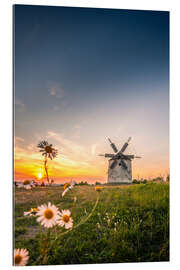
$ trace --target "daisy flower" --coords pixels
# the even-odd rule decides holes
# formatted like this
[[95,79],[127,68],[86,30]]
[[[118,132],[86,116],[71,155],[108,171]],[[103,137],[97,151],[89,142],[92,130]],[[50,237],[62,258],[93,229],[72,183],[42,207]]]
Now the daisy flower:
[[31,185],[24,185],[24,187],[26,190],[30,190],[31,189]]
[[18,183],[17,186],[19,188],[23,188],[25,186],[21,183]]
[[68,183],[64,184],[64,190],[62,194],[62,197],[70,190],[74,187],[75,183],[71,181],[71,183]]
[[45,204],[38,207],[38,210],[36,215],[40,217],[37,218],[37,221],[42,225],[47,228],[50,228],[56,225],[57,221],[58,218],[59,220],[59,213],[58,209],[55,205],[51,205],[50,201],[49,203],[48,201],[48,205]]
[[[48,158],[52,160],[53,159],[56,157],[57,157],[58,152],[57,149],[53,148],[52,145],[53,144],[50,144],[46,141],[42,141],[36,146],[41,149],[40,150],[40,151],[44,157],[44,166],[46,174],[48,184],[49,182],[48,168],[47,166]],[[44,182],[42,182],[42,185],[44,185]]]
[[30,211],[24,212],[24,216],[29,216],[27,215],[31,216],[35,216],[37,214],[38,210],[37,208],[31,208]]
[[19,188],[23,188],[27,189],[27,190],[32,188],[31,182],[28,180],[26,180],[22,183],[18,183],[17,186]]
[[73,219],[70,217],[71,213],[69,210],[62,210],[60,213],[60,218],[57,222],[57,224],[61,226],[61,227],[65,226],[65,229],[69,229],[72,228],[73,224]]
[[58,152],[56,149],[52,147],[52,144],[50,144],[46,141],[41,141],[37,146],[39,149],[40,147],[40,152],[42,152],[42,155],[51,159],[51,160],[57,156]]
[[27,263],[29,259],[29,252],[25,249],[15,249],[14,252],[14,265],[17,266],[25,266]]

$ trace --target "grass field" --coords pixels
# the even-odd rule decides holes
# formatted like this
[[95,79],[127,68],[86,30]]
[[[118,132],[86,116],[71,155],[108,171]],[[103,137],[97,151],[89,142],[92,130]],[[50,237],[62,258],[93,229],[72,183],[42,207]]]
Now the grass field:
[[[104,186],[102,192],[96,192],[93,186],[76,186],[62,198],[63,187],[38,187],[31,190],[15,189],[14,225],[15,229],[14,233],[15,237],[14,244],[15,248],[27,248],[29,252],[30,256],[28,265],[51,264],[49,265],[68,264],[107,263],[169,261],[169,184],[159,183],[149,183],[129,186]],[[59,232],[48,232],[38,224],[35,217],[24,217],[24,211],[28,211],[32,207],[36,207],[49,201],[54,204],[60,209],[70,209],[74,222],[74,226],[72,230],[68,231],[63,229]],[[41,256],[44,238],[48,235],[52,240],[47,248],[46,261],[43,262]]]

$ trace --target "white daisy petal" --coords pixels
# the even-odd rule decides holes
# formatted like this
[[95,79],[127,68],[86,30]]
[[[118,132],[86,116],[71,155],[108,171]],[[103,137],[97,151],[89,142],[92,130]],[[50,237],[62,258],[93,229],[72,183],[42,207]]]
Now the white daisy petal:
[[47,206],[45,204],[38,207],[37,217],[38,215],[37,221],[41,223],[44,227],[49,228],[54,227],[52,226],[56,225],[56,221],[58,220],[59,216],[59,212],[58,208],[54,205],[52,205],[49,201]]
[[57,220],[57,224],[62,227],[65,226],[65,229],[68,229],[72,228],[73,225],[73,221],[71,217],[70,218],[71,212],[68,210],[62,210],[59,215],[59,219]]
[[25,249],[15,249],[14,252],[14,265],[17,266],[25,266],[27,263],[29,259],[29,252]]

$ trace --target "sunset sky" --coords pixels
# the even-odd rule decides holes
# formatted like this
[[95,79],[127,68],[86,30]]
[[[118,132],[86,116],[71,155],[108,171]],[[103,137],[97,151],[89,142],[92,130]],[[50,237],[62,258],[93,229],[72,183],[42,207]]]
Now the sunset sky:
[[140,156],[143,158],[133,160],[133,178],[164,176],[169,173],[169,13],[157,11],[138,11],[77,8],[49,7],[14,5],[14,51],[15,125],[15,180],[32,179],[37,179],[38,173],[44,174],[43,163],[43,158],[37,147],[40,140],[46,140],[59,150],[58,157],[48,163],[50,178],[58,182],[64,182],[71,179],[91,182],[100,181],[104,182],[107,178],[108,160],[97,154],[112,153],[107,137],[111,138],[119,149],[130,135],[132,139],[126,152]]

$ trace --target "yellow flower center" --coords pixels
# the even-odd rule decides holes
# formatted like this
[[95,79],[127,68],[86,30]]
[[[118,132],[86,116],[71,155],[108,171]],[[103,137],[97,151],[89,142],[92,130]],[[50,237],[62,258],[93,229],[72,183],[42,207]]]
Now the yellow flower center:
[[48,153],[52,153],[52,147],[50,146],[46,146],[45,149],[46,152]]
[[64,183],[64,190],[70,186],[70,183],[66,183],[65,185]]
[[38,209],[37,211],[37,208],[31,208],[30,213],[33,214],[37,213]]
[[22,259],[22,256],[21,255],[17,254],[14,259],[15,263],[15,265],[21,264],[20,263]]
[[99,192],[102,190],[102,187],[95,187],[95,189],[98,193]]
[[44,213],[44,217],[47,219],[51,219],[54,215],[53,211],[50,209],[46,209]]
[[62,218],[62,220],[66,223],[68,223],[70,219],[71,218],[67,215],[64,215]]

